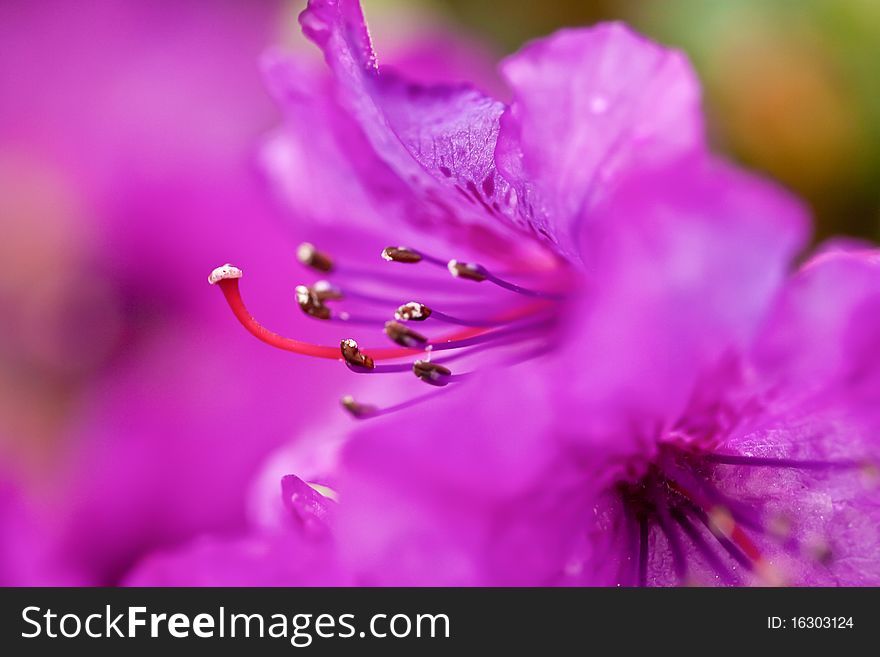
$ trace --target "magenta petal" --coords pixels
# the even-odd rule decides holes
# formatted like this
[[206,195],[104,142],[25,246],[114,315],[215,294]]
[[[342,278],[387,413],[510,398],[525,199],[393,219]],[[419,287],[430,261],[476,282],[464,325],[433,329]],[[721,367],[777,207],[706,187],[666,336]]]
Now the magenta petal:
[[587,441],[600,440],[607,450],[642,451],[638,445],[652,446],[658,433],[680,417],[700,375],[719,364],[727,351],[740,351],[748,345],[785,275],[790,260],[804,241],[806,224],[803,208],[783,191],[763,181],[716,162],[682,162],[662,173],[648,173],[627,179],[582,233],[582,249],[588,269],[589,288],[581,309],[571,312],[570,339],[557,358],[558,377],[567,383],[559,392],[562,422],[577,416],[580,435]]
[[756,350],[756,359],[773,384],[797,388],[809,393],[824,389],[831,393],[845,388],[850,397],[858,390],[880,404],[880,251],[851,248],[844,250],[838,249],[826,251],[810,260],[787,285],[762,334]]
[[[538,583],[552,557],[539,557],[545,542],[531,544],[525,539],[536,534],[509,529],[524,515],[510,502],[526,496],[539,484],[557,454],[553,438],[545,432],[551,421],[550,388],[521,369],[523,379],[510,386],[499,386],[486,379],[461,384],[461,389],[440,396],[435,403],[369,423],[350,440],[343,453],[337,535],[347,563],[369,584],[471,585],[510,581]],[[520,563],[518,575],[513,573],[513,551],[496,549],[498,544],[517,544],[517,555],[528,553],[538,562],[528,566]],[[557,535],[547,531],[546,541],[557,541]],[[499,578],[499,568],[507,573]]]
[[[385,180],[386,187],[396,187],[397,203],[410,199],[405,214],[407,221],[424,229],[443,234],[454,234],[457,242],[493,245],[497,251],[504,232],[498,226],[516,221],[516,202],[508,184],[495,170],[494,152],[503,104],[466,85],[419,85],[378,67],[358,2],[313,0],[300,18],[304,31],[323,51],[336,80],[336,98],[369,144],[382,168],[391,171],[397,181]],[[493,239],[486,239],[486,233],[494,235]],[[506,250],[517,247],[511,243]]]
[[314,543],[292,532],[284,533],[258,533],[236,538],[203,537],[180,549],[155,554],[143,560],[129,575],[123,584],[129,586],[326,586],[343,585],[348,582],[336,565],[332,551],[322,542]]
[[294,475],[287,475],[281,479],[282,500],[289,513],[293,523],[303,531],[308,536],[316,538],[328,536],[330,518],[335,502],[321,494],[311,486]]
[[629,167],[662,164],[689,151],[703,148],[703,126],[699,104],[699,85],[689,64],[681,53],[665,49],[630,31],[623,24],[611,23],[588,29],[564,30],[548,38],[531,43],[503,63],[502,72],[515,94],[512,104],[502,121],[497,160],[503,175],[512,182],[524,207],[520,209],[535,231],[550,238],[565,255],[576,256],[578,222],[584,220],[586,211],[607,193],[613,181]]

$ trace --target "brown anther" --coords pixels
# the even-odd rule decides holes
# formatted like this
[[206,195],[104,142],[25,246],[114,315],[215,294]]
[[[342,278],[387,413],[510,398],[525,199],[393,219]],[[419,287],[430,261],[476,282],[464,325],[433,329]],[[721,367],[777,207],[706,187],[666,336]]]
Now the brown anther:
[[398,322],[394,321],[387,321],[384,327],[384,331],[389,338],[394,342],[404,347],[411,348],[418,348],[427,344],[428,340],[426,337]]
[[330,300],[341,300],[345,297],[342,291],[332,285],[329,281],[322,280],[315,283],[311,288],[312,291],[318,300],[322,302]]
[[487,279],[488,273],[485,268],[478,264],[470,263],[462,263],[455,260],[450,260],[447,265],[449,271],[455,278],[461,278],[477,282],[481,282]]
[[333,262],[329,256],[319,251],[311,243],[303,242],[297,249],[297,259],[304,265],[321,272],[329,272],[333,270]]
[[403,246],[399,246],[395,247],[387,247],[382,251],[381,256],[384,259],[388,261],[404,263],[417,263],[422,260],[422,256],[418,252]]
[[351,368],[363,370],[372,370],[375,366],[373,358],[360,350],[355,340],[351,339],[343,339],[340,344],[341,354],[347,365]]
[[322,303],[313,289],[303,285],[298,285],[295,290],[296,298],[298,304],[302,311],[306,314],[317,319],[324,320],[330,319],[331,315],[330,309]]
[[377,414],[378,408],[372,405],[359,403],[351,395],[345,395],[340,401],[342,406],[354,417],[358,419],[363,419],[371,417]]
[[416,376],[423,381],[432,385],[439,386],[444,386],[448,383],[448,379],[452,373],[449,369],[443,366],[429,361],[418,360],[413,363],[413,371]]
[[423,321],[430,317],[432,312],[430,308],[425,305],[418,302],[408,302],[397,309],[394,315],[395,319],[402,321]]

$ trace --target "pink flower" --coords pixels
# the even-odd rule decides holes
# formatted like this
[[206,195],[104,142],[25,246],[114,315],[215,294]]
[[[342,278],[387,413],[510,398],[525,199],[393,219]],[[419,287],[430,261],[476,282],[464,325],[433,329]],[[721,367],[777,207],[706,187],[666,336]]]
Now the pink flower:
[[[467,86],[420,85],[377,66],[357,2],[314,0],[300,19],[306,32],[323,50],[334,76],[303,81],[295,63],[274,57],[267,65],[271,84],[290,120],[268,144],[264,157],[303,230],[325,238],[326,252],[305,244],[299,259],[331,279],[296,290],[303,312],[323,322],[328,335],[346,337],[340,348],[284,338],[256,325],[239,296],[240,270],[226,266],[213,275],[237,316],[252,333],[279,348],[343,362],[363,379],[368,401],[345,398],[344,405],[362,424],[325,474],[340,502],[326,515],[322,500],[309,493],[282,535],[325,545],[336,577],[367,584],[646,584],[718,583],[869,584],[878,582],[877,528],[878,257],[874,252],[828,251],[785,282],[791,259],[804,242],[806,223],[802,208],[784,192],[713,158],[705,148],[695,80],[683,58],[614,25],[566,31],[529,45],[501,65],[513,99],[505,104]],[[358,343],[380,327],[399,347],[365,347]],[[319,515],[320,538],[308,538]],[[291,471],[312,482],[293,462]],[[388,265],[375,262],[381,248]]]

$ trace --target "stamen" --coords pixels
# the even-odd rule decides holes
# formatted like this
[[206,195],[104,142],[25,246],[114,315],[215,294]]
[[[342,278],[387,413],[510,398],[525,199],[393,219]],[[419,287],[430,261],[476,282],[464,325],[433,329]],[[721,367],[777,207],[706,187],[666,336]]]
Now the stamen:
[[342,300],[345,296],[342,290],[336,287],[326,280],[319,280],[311,288],[311,290],[318,300],[322,302],[332,300]]
[[394,315],[395,319],[402,321],[423,321],[432,315],[432,310],[423,304],[413,301],[402,305],[395,311]]
[[730,518],[718,518],[724,523],[724,527],[715,524],[712,518],[701,509],[693,505],[688,505],[689,509],[711,533],[728,554],[744,568],[751,571],[753,568],[752,560],[737,547],[730,539],[726,533],[725,529],[732,533],[736,526]]
[[[241,297],[238,280],[242,277],[242,271],[229,263],[214,270],[208,278],[209,283],[219,286],[232,312],[245,329],[258,339],[274,347],[291,352],[314,357],[336,360],[340,359],[340,347],[315,345],[279,335],[263,327],[248,311]],[[368,349],[373,360],[383,360],[410,357],[418,351],[405,348],[384,348],[379,347]],[[485,333],[485,329],[469,328],[448,335],[441,339],[450,344],[450,348],[457,348],[456,341],[469,339]]]
[[472,263],[461,263],[454,259],[447,262],[447,268],[454,278],[461,278],[477,282],[482,282],[488,278],[488,271],[480,265]]
[[385,323],[384,331],[389,338],[394,342],[404,347],[413,349],[426,346],[429,339],[397,321],[389,321]]
[[295,289],[296,300],[301,310],[306,314],[320,320],[329,320],[331,316],[331,311],[319,298],[317,293],[312,289],[303,285],[298,285]]
[[671,511],[674,519],[705,559],[709,565],[719,576],[723,576],[730,581],[734,580],[729,570],[700,534],[698,529],[686,516],[680,509],[675,508]]
[[647,585],[647,574],[649,542],[649,527],[646,514],[642,513],[638,516],[639,530],[639,537],[638,576],[639,586],[644,587]]
[[304,241],[297,249],[296,255],[300,263],[317,271],[325,273],[330,272],[334,269],[332,260],[328,255],[317,250],[313,244]]
[[320,346],[283,337],[263,327],[248,312],[241,298],[238,281],[242,276],[242,271],[229,264],[214,269],[209,276],[208,281],[213,285],[218,284],[233,313],[242,325],[253,335],[262,341],[281,349],[305,355],[323,358],[338,359],[339,353],[336,348]]
[[356,371],[371,370],[375,369],[375,364],[373,358],[360,350],[356,341],[349,338],[341,340],[340,349],[343,358],[349,368]]
[[374,405],[357,403],[351,396],[342,397],[341,404],[357,419],[367,419],[395,413],[412,407],[427,401],[434,400],[440,395],[452,389],[449,388],[442,388],[423,395],[383,408],[378,408]]
[[626,555],[619,561],[617,572],[618,585],[628,586],[632,586],[637,578],[633,574],[637,567],[633,560],[637,559],[640,552],[639,537],[639,525],[636,513],[629,505],[624,504],[624,517],[623,522],[625,535],[624,539],[627,547],[624,553]]
[[661,478],[651,476],[647,488],[650,498],[650,502],[654,512],[653,516],[661,532],[666,538],[669,549],[671,553],[676,574],[680,583],[684,582],[687,576],[687,561],[680,537],[674,530],[668,506],[667,490],[664,479],[661,474]]
[[723,454],[710,453],[705,455],[705,459],[710,462],[729,465],[739,465],[761,467],[773,467],[803,469],[830,469],[860,467],[859,462],[846,460],[840,461],[800,460],[781,458],[770,458]]
[[491,327],[498,326],[505,323],[504,321],[476,319],[466,319],[460,318],[435,310],[419,302],[411,301],[399,307],[395,312],[395,319],[403,321],[423,321],[432,317],[442,322],[465,326],[480,326]]
[[657,503],[658,511],[656,515],[657,523],[666,538],[671,553],[676,574],[680,582],[684,581],[687,575],[687,562],[680,538],[673,530],[670,524],[671,519],[667,508],[664,501],[655,498]]
[[562,299],[561,295],[526,288],[501,278],[493,274],[485,267],[477,263],[467,263],[453,259],[446,261],[430,255],[404,247],[386,247],[382,253],[383,259],[394,262],[415,263],[425,261],[440,267],[445,267],[453,277],[479,282],[487,280],[500,287],[523,295],[555,299]]
[[381,256],[386,261],[405,263],[412,264],[422,261],[422,254],[407,247],[401,246],[396,247],[387,247],[382,251]]
[[342,406],[354,417],[358,419],[364,419],[376,416],[379,412],[379,409],[375,406],[368,404],[364,404],[357,402],[351,395],[345,395],[340,401]]
[[421,380],[431,385],[438,386],[444,386],[448,384],[451,378],[452,372],[447,368],[439,364],[424,360],[416,360],[412,366],[413,373]]

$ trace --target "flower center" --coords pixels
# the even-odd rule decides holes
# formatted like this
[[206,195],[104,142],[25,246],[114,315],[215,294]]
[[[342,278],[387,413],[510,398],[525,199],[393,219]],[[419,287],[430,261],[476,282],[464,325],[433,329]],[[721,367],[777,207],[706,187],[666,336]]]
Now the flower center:
[[740,568],[757,576],[758,581],[765,585],[785,584],[780,568],[762,552],[753,536],[774,542],[790,556],[800,559],[808,558],[827,566],[832,560],[831,547],[826,543],[814,540],[807,544],[795,535],[792,517],[765,514],[754,505],[723,492],[718,484],[722,468],[830,471],[863,468],[865,464],[853,461],[814,461],[721,454],[664,443],[644,475],[638,481],[617,483],[614,491],[623,509],[625,520],[623,526],[628,555],[622,562],[618,580],[621,584],[645,586],[653,582],[648,567],[655,557],[661,560],[666,554],[671,561],[679,584],[694,582],[691,560],[697,555],[718,580],[726,584],[741,584],[741,579],[735,571]]
[[[518,363],[541,354],[550,345],[548,336],[556,322],[559,302],[567,297],[561,268],[547,274],[527,271],[501,277],[481,264],[443,259],[404,246],[388,247],[381,252],[381,260],[405,269],[417,264],[435,274],[442,269],[442,277],[416,277],[400,270],[359,268],[339,263],[307,242],[297,248],[297,258],[304,266],[326,277],[310,285],[296,285],[295,299],[303,313],[311,319],[354,326],[383,333],[396,347],[361,347],[356,338],[344,338],[338,347],[317,345],[282,336],[263,327],[248,311],[239,292],[240,269],[228,264],[213,270],[208,281],[219,286],[235,316],[251,334],[273,347],[312,357],[340,360],[354,373],[375,375],[411,372],[424,383],[441,388],[467,378],[474,371],[454,372],[452,362],[471,362],[473,367]],[[423,396],[384,408],[361,403],[348,396],[342,398],[342,406],[358,420],[405,409],[428,398]],[[417,322],[421,325],[417,332],[410,324]],[[540,284],[527,286],[523,280]]]

